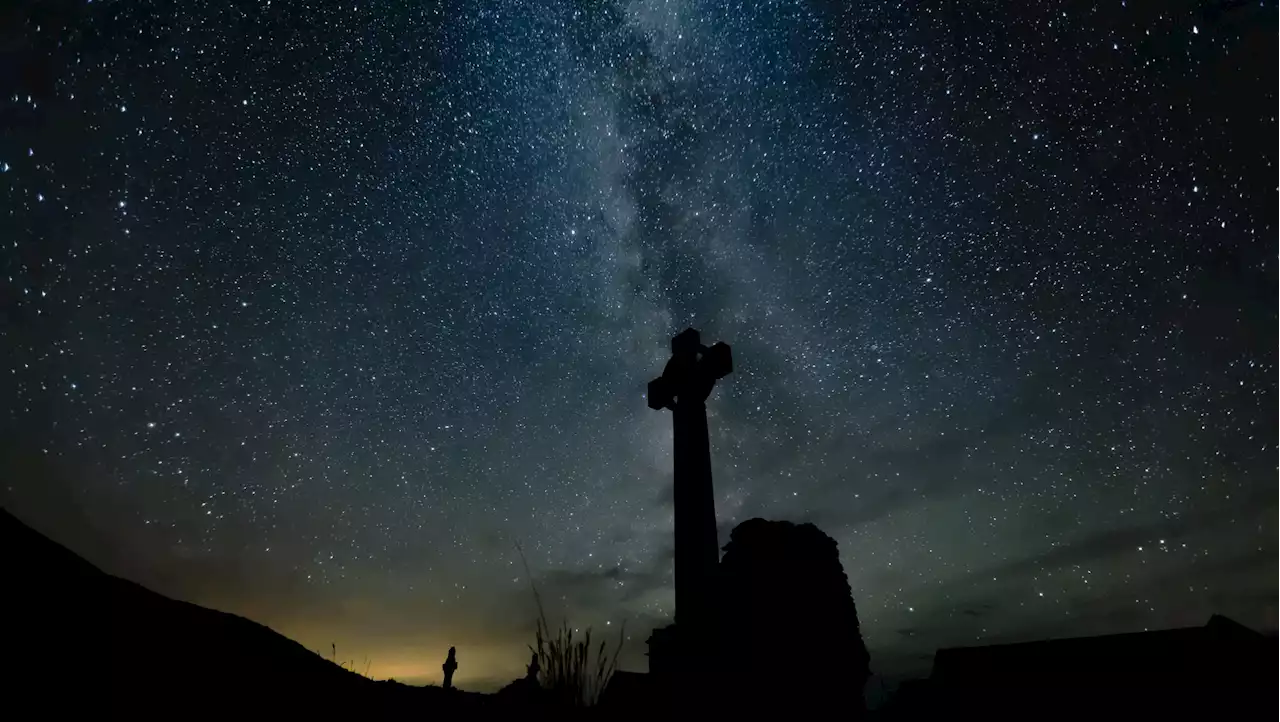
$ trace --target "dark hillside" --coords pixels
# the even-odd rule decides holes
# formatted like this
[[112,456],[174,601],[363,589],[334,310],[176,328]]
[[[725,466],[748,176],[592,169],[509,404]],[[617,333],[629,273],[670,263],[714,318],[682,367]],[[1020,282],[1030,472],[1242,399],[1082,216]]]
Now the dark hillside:
[[242,617],[167,598],[131,582],[106,574],[0,509],[0,544],[4,550],[5,634],[4,676],[9,709],[40,710],[42,716],[58,712],[108,711],[202,717],[217,713],[274,710],[331,714],[341,710],[368,712],[426,705],[434,709],[490,704],[494,701],[481,695],[374,682],[336,665],[273,630]]

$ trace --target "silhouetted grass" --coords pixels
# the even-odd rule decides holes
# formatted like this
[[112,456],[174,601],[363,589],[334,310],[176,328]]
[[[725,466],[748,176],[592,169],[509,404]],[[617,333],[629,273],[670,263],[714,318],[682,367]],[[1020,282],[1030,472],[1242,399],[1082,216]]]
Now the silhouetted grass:
[[611,657],[608,653],[607,640],[601,640],[592,659],[592,630],[588,628],[581,637],[575,640],[575,634],[565,621],[552,637],[544,616],[539,618],[536,631],[536,645],[529,648],[537,654],[541,668],[539,682],[557,702],[576,707],[592,706],[596,703],[616,670],[625,632],[625,624],[620,631],[620,637]]
[[[345,661],[338,661],[336,653],[336,643],[331,644],[331,654],[330,661],[343,669],[360,675],[368,679],[373,679],[370,675],[371,665],[371,661],[366,654],[364,658],[364,666],[362,671],[357,667],[354,659]],[[316,654],[322,656],[320,652],[316,650]]]
[[591,628],[587,628],[581,637],[575,639],[575,632],[564,620],[553,636],[541,599],[521,548],[516,546],[529,579],[539,615],[535,632],[535,644],[528,647],[537,656],[540,668],[538,682],[556,703],[572,707],[586,707],[595,705],[615,671],[625,638],[625,621],[619,631],[619,639],[611,657],[608,653],[607,640],[601,640],[592,658]]

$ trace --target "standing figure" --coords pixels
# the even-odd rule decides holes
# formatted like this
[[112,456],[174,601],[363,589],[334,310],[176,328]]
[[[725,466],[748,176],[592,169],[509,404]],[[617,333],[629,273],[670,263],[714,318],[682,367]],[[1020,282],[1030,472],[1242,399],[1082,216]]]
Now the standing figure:
[[540,669],[540,665],[537,653],[533,653],[530,664],[527,667],[527,674],[526,679],[532,682],[536,683]]
[[452,689],[452,678],[454,673],[458,666],[456,658],[456,648],[450,647],[447,658],[442,667],[444,675],[443,689]]

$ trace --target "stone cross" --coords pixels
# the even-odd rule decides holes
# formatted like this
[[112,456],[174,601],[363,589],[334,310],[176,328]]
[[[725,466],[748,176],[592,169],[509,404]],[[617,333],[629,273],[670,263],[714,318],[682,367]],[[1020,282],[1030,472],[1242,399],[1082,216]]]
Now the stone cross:
[[721,341],[710,347],[702,346],[698,330],[689,327],[671,340],[672,355],[661,376],[648,383],[648,406],[656,410],[669,409],[673,411],[674,445],[675,568],[677,630],[687,660],[697,656],[714,619],[715,582],[719,558],[706,410],[705,403],[716,381],[732,372],[732,358],[729,346]]

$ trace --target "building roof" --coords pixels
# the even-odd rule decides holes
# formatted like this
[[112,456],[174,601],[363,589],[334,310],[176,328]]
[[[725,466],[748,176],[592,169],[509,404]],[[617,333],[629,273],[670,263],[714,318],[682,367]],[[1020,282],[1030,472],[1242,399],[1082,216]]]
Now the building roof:
[[941,684],[982,685],[1011,683],[1057,685],[1107,680],[1130,685],[1146,681],[1165,683],[1184,678],[1202,681],[1214,677],[1244,678],[1252,675],[1263,657],[1270,660],[1271,679],[1274,683],[1276,645],[1265,636],[1224,617],[1215,615],[1205,626],[1113,635],[1045,640],[1022,643],[943,649],[936,652],[930,681]]

